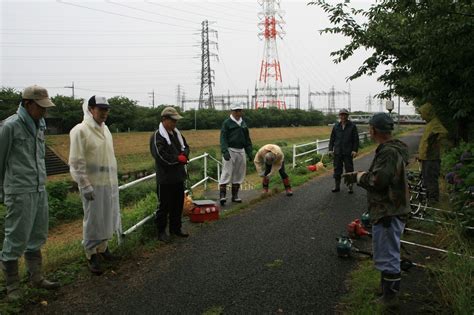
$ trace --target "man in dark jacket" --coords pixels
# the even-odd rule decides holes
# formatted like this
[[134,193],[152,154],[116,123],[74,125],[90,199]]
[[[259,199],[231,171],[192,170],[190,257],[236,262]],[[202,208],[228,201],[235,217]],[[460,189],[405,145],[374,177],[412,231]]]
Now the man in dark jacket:
[[400,239],[405,226],[405,222],[410,210],[408,185],[405,168],[409,158],[407,145],[396,139],[392,139],[393,121],[387,113],[376,113],[369,122],[369,130],[371,137],[378,144],[372,164],[367,172],[356,172],[346,173],[342,175],[346,184],[356,183],[367,191],[368,209],[372,225],[373,256],[375,268],[381,272],[381,279],[383,296],[378,300],[386,307],[397,306],[401,280],[400,261]]
[[[332,131],[329,144],[329,154],[333,154],[334,158],[334,172],[335,186],[332,190],[332,192],[340,192],[341,175],[343,171],[343,165],[345,168],[345,172],[351,172],[354,170],[353,163],[353,159],[357,154],[359,146],[359,138],[357,128],[355,124],[348,120],[349,113],[347,109],[340,109],[339,114],[340,122],[336,123],[333,128]],[[353,189],[352,184],[348,184],[348,192],[353,194]]]
[[223,165],[220,180],[220,204],[224,205],[226,201],[226,192],[228,182],[232,182],[232,202],[241,203],[242,201],[238,196],[238,192],[246,174],[246,154],[249,161],[253,161],[252,151],[253,149],[249,134],[249,130],[245,122],[242,118],[242,114],[243,106],[235,104],[231,108],[231,113],[229,118],[224,121],[221,129],[220,140],[221,151],[223,160],[222,161]]
[[189,234],[182,232],[182,212],[183,206],[186,175],[185,165],[188,163],[189,149],[185,139],[176,127],[177,121],[182,118],[174,107],[166,107],[161,114],[161,123],[150,139],[150,151],[155,160],[157,191],[159,203],[155,218],[158,230],[158,240],[165,242],[169,242],[169,237],[166,233],[167,222],[169,216],[169,231],[171,235],[188,238]]

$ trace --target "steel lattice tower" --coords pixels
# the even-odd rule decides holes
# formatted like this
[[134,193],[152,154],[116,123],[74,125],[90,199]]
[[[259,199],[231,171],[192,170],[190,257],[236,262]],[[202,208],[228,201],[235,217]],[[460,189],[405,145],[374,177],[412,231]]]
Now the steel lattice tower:
[[217,48],[217,42],[209,40],[209,33],[213,33],[217,36],[217,31],[215,30],[209,29],[209,24],[207,19],[202,22],[201,39],[201,46],[202,50],[201,59],[201,85],[199,103],[199,109],[206,108],[215,108],[214,103],[214,99],[212,89],[214,76],[213,74],[213,70],[211,70],[210,57],[216,57],[217,59],[217,54],[210,52],[210,45],[215,45]]
[[281,25],[284,24],[280,7],[280,0],[259,0],[259,4],[263,7],[259,15],[260,20],[259,25],[260,30],[259,37],[264,40],[264,48],[263,57],[261,63],[259,79],[257,86],[256,93],[255,108],[264,107],[277,107],[280,109],[286,109],[286,105],[284,97],[284,93],[282,87],[282,78],[280,65],[277,48],[277,37],[282,39],[285,34]]

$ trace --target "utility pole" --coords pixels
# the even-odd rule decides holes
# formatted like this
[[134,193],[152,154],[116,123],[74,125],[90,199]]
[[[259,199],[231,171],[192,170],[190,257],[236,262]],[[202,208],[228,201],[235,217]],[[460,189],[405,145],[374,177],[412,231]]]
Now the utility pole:
[[179,83],[177,86],[177,93],[176,106],[182,107],[181,108],[181,110],[184,111],[184,107],[181,101],[181,87]]
[[202,22],[201,39],[201,85],[199,103],[199,110],[205,107],[210,108],[215,108],[214,102],[214,98],[212,90],[212,86],[214,85],[213,78],[214,80],[213,70],[211,70],[210,57],[214,57],[218,60],[218,54],[210,52],[210,45],[218,49],[217,42],[215,41],[209,40],[209,33],[214,34],[217,40],[217,31],[209,28],[209,23],[207,19]]
[[156,107],[155,106],[155,93],[153,88],[152,92],[150,92],[148,93],[152,99],[152,108]]
[[72,89],[72,97],[74,100],[75,96],[75,90],[74,81],[73,81],[71,86],[66,86],[63,88],[68,88]]
[[397,118],[398,130],[400,127],[400,96],[398,96],[398,120]]
[[369,95],[366,99],[367,111],[368,113],[372,113],[372,97],[370,93]]
[[349,82],[348,89],[348,109],[351,114],[351,87]]

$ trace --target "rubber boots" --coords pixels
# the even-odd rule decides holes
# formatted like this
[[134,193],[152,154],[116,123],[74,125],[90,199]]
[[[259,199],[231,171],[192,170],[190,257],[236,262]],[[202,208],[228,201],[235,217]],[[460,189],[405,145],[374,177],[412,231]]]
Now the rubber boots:
[[28,276],[30,281],[33,286],[37,288],[50,289],[54,289],[59,288],[60,285],[59,282],[54,282],[47,280],[43,277],[41,269],[42,269],[42,255],[40,250],[33,252],[25,252],[25,262]]
[[283,179],[283,183],[285,188],[286,194],[286,196],[292,196],[293,194],[290,183],[288,176],[287,178]]
[[20,279],[18,269],[18,260],[14,260],[10,261],[1,261],[1,268],[3,272],[6,283],[7,293],[7,299],[11,301],[15,301],[21,298],[20,283]]
[[89,269],[93,274],[100,275],[103,273],[99,260],[99,254],[92,254],[90,258],[90,259],[87,260]]
[[222,206],[226,203],[226,193],[227,185],[223,184],[224,185],[220,185],[220,195],[219,195],[221,207]]
[[269,184],[270,180],[269,178],[265,176],[262,181],[263,191],[264,195],[265,194],[269,192]]
[[240,188],[240,184],[232,184],[232,202],[239,203],[243,202],[242,201],[238,196],[238,193]]
[[332,192],[339,192],[340,190],[341,179],[335,179],[335,186],[332,190]]
[[382,305],[386,308],[397,308],[399,305],[399,296],[401,277],[401,273],[394,274],[390,273],[382,272],[382,296],[376,301]]

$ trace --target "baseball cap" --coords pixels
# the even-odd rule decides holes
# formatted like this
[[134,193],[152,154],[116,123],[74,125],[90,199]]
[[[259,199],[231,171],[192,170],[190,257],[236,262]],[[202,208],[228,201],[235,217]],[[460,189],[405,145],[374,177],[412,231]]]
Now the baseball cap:
[[110,106],[106,98],[102,96],[95,96],[95,95],[91,97],[88,102],[88,106],[92,107],[96,107],[108,109],[110,108]]
[[182,119],[183,118],[177,111],[174,107],[165,107],[161,113],[161,117],[167,117],[176,120]]
[[344,114],[349,115],[349,111],[347,109],[343,108],[339,111],[339,115]]
[[369,121],[369,125],[371,125],[378,130],[382,131],[383,132],[388,132],[393,130],[394,128],[394,122],[390,116],[386,113],[381,112],[373,115]]
[[22,98],[25,99],[29,100],[33,100],[40,106],[44,108],[53,107],[56,105],[50,100],[48,93],[46,89],[42,87],[37,85],[33,85],[25,88],[22,93]]
[[230,107],[230,108],[232,111],[239,110],[243,110],[243,105],[241,104],[232,104]]

